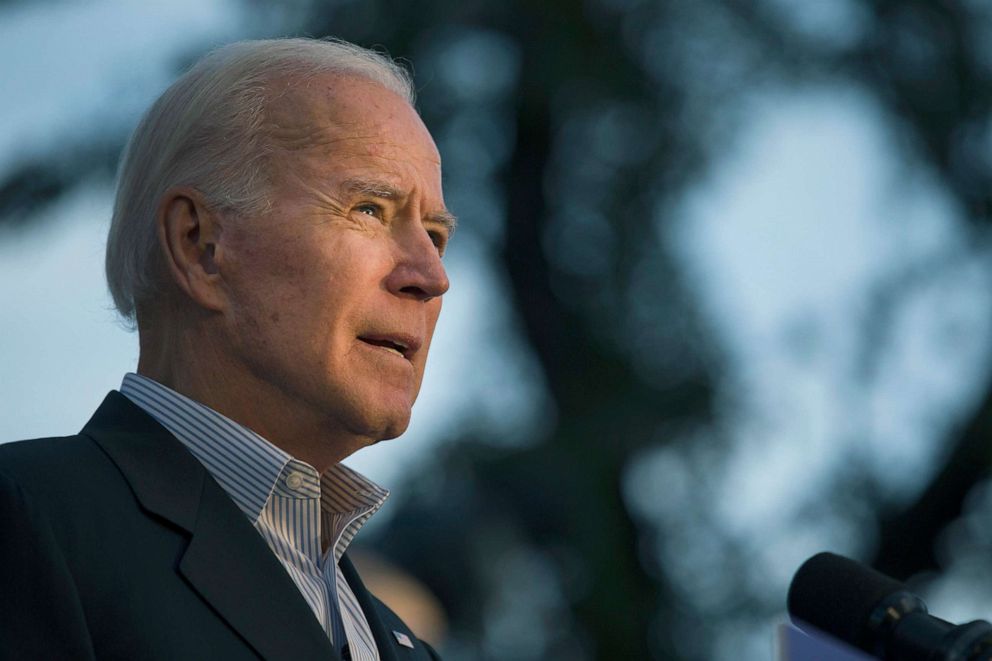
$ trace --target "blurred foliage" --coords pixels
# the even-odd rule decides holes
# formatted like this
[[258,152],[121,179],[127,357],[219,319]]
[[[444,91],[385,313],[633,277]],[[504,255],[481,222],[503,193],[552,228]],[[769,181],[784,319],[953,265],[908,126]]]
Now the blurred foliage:
[[[706,659],[722,657],[783,608],[781,589],[754,569],[756,538],[744,543],[724,531],[699,496],[714,480],[706,474],[726,450],[733,420],[720,391],[728,363],[695,304],[666,229],[685,193],[732,142],[746,99],[772,84],[809,85],[832,80],[859,87],[876,98],[910,151],[939,177],[976,241],[983,239],[992,211],[990,107],[992,100],[992,8],[982,1],[856,0],[816,3],[781,0],[551,0],[524,2],[362,0],[248,4],[274,32],[337,36],[411,59],[420,93],[419,106],[444,156],[448,203],[465,221],[464,231],[489,247],[505,280],[521,335],[542,370],[548,393],[547,424],[511,448],[482,429],[470,429],[449,441],[387,528],[379,531],[376,546],[423,579],[439,596],[452,617],[448,659]],[[878,541],[876,565],[900,578],[938,569],[940,535],[965,510],[969,492],[987,476],[992,448],[992,388],[947,441],[945,463],[909,504],[885,501],[870,476],[851,467],[818,497],[827,505],[806,515],[844,517]],[[0,222],[19,222],[91,174],[87,158],[53,159],[8,171],[0,182]],[[874,293],[878,311],[866,321],[866,363],[886,336],[887,313],[906,293],[907,276]],[[668,515],[651,517],[633,505],[630,490],[650,480]],[[767,657],[740,646],[733,658]],[[106,163],[106,148],[93,145],[99,163]],[[668,461],[669,470],[647,470]]]
[[6,173],[0,180],[0,223],[8,225],[27,225],[32,223],[36,213],[59,199],[84,182],[103,182],[113,177],[122,144],[113,140],[94,141],[76,146],[63,146],[57,157],[36,157],[25,163],[21,163],[11,172]]

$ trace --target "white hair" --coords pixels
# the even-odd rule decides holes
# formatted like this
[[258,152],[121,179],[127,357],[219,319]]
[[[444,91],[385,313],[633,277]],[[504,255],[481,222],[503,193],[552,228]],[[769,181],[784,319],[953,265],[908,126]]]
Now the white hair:
[[117,191],[106,251],[106,275],[115,306],[124,320],[134,324],[138,308],[149,303],[164,290],[165,270],[158,244],[155,217],[163,194],[171,187],[189,185],[202,192],[214,208],[247,214],[261,212],[268,206],[269,186],[265,158],[273,149],[265,129],[266,110],[274,95],[269,83],[282,76],[304,84],[315,75],[333,73],[369,79],[414,104],[414,90],[409,73],[385,55],[343,41],[295,38],[236,42],[208,53],[166,90],[146,112],[125,147],[118,170]]

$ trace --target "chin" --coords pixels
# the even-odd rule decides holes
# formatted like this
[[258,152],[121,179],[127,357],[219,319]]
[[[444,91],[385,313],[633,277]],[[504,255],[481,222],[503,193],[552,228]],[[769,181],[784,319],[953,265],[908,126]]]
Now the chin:
[[406,431],[409,425],[410,419],[410,415],[408,411],[404,417],[400,420],[395,420],[382,429],[381,433],[377,434],[374,442],[385,440],[390,440],[398,437]]
[[393,439],[403,434],[410,424],[412,408],[416,396],[408,391],[389,392],[380,390],[375,399],[374,404],[363,411],[370,425],[371,436],[377,441]]
[[352,423],[348,427],[353,435],[366,438],[369,445],[374,444],[380,441],[393,439],[403,434],[408,428],[411,416],[409,407],[399,407],[393,410],[359,411],[352,419]]
[[418,390],[409,383],[389,383],[386,379],[373,377],[348,384],[353,387],[329,389],[316,398],[325,417],[325,423],[348,435],[363,438],[365,444],[396,438],[406,431],[410,423],[412,408]]

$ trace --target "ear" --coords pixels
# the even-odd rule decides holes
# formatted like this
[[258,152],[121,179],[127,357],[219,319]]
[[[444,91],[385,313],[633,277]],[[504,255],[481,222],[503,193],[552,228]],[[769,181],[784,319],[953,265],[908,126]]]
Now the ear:
[[218,266],[221,234],[222,229],[219,214],[209,209],[202,193],[190,187],[171,188],[163,197],[157,215],[158,237],[166,267],[173,281],[197,306],[218,312],[224,308],[225,300],[221,286],[222,277]]

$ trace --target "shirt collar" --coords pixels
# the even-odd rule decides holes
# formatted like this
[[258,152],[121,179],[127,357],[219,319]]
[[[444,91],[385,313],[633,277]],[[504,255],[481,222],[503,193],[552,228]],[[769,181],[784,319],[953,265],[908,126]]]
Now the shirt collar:
[[[258,520],[273,491],[283,487],[284,480],[293,472],[297,472],[315,482],[318,474],[312,466],[294,458],[253,431],[205,405],[186,397],[147,377],[133,373],[126,373],[120,391],[175,436],[199,461],[253,523]],[[335,464],[320,477],[321,509],[335,513],[356,512],[363,523],[381,507],[389,492],[343,464]]]

